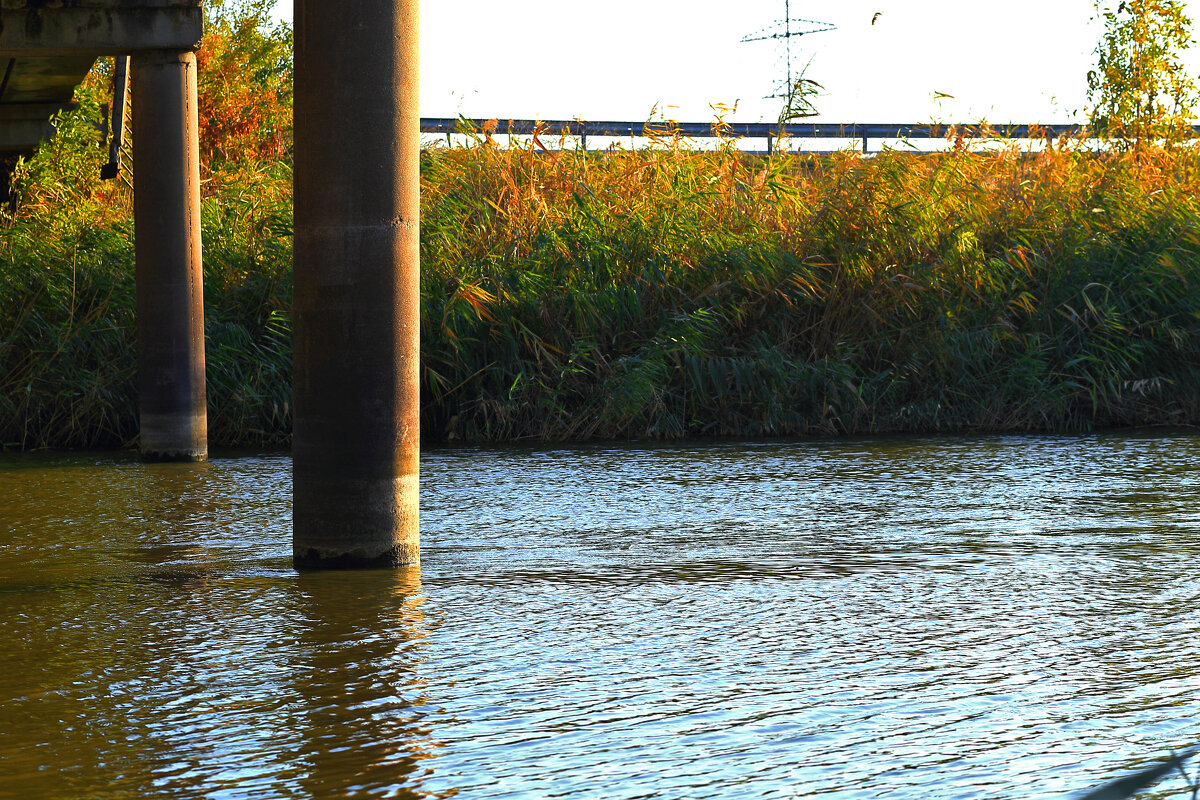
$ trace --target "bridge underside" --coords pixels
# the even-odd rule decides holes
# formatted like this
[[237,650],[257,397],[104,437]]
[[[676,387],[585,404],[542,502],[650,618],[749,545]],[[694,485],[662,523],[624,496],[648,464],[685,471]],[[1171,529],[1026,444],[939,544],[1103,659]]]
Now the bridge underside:
[[54,135],[49,120],[53,114],[71,107],[74,90],[100,56],[122,56],[146,50],[191,51],[198,45],[202,31],[202,12],[198,0],[61,0],[55,4],[42,0],[4,0],[0,9],[0,159],[13,160],[16,156],[33,154],[39,144]]

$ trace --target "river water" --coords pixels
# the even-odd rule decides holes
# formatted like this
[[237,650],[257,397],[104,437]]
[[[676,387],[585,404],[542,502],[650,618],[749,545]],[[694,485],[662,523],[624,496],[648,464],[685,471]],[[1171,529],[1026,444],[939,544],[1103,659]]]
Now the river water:
[[[290,458],[285,454],[217,458],[204,465],[145,465],[123,454],[0,456],[0,798],[320,798],[331,797],[590,798],[1065,798],[1200,738],[1200,436],[1168,432],[1056,437],[993,437],[432,450],[422,456],[423,564],[396,572],[297,574],[290,567]],[[1189,797],[1177,775],[1142,797]]]

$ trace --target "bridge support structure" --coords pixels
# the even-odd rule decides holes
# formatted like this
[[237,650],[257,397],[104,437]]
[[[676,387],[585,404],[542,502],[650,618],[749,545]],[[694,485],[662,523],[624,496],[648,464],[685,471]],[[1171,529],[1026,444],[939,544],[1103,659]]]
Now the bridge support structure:
[[294,316],[293,559],[297,569],[394,566],[419,563],[418,491],[419,471],[419,117],[417,102],[417,0],[297,0],[295,5]]
[[134,170],[140,436],[140,451],[145,460],[200,461],[207,459],[207,429],[200,212],[196,59],[191,51],[152,50],[133,53],[130,61],[135,160],[141,167]]

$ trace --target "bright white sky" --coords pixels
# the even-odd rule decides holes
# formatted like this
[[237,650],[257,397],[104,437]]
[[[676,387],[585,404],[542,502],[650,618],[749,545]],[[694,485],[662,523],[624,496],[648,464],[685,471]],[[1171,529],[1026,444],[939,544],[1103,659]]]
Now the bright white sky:
[[[737,121],[774,121],[780,101],[761,99],[783,73],[781,45],[770,42],[740,43],[741,38],[783,19],[784,0],[690,0],[617,0],[552,3],[427,0],[421,7],[421,115],[480,117],[644,121],[656,105],[667,117],[685,121],[711,121],[710,103],[738,104]],[[791,16],[834,23],[836,30],[793,39],[793,62],[813,59],[807,75],[826,87],[816,106],[825,122],[1077,122],[1086,101],[1086,76],[1101,29],[1091,0],[1012,0],[987,4],[965,0],[791,0]],[[1200,52],[1187,57],[1193,73],[1200,77]],[[291,0],[280,0],[276,11],[290,20]]]

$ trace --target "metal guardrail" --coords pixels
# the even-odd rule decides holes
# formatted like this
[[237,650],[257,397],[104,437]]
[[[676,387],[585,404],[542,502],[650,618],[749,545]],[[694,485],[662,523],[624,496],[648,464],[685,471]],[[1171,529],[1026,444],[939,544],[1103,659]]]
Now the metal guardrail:
[[[537,132],[578,137],[584,150],[588,136],[620,137],[669,137],[675,135],[688,138],[714,138],[718,136],[767,139],[767,153],[772,152],[776,138],[811,139],[829,138],[861,140],[863,151],[867,153],[870,139],[943,139],[960,133],[969,138],[1018,139],[1048,139],[1082,134],[1084,127],[1073,124],[1010,124],[1006,125],[921,123],[794,123],[783,126],[773,123],[718,123],[714,123],[659,121],[646,122],[514,119],[495,121],[493,133],[527,135]],[[421,133],[451,134],[471,131],[479,132],[494,121],[456,118],[422,118]],[[1194,129],[1200,137],[1200,124]]]

